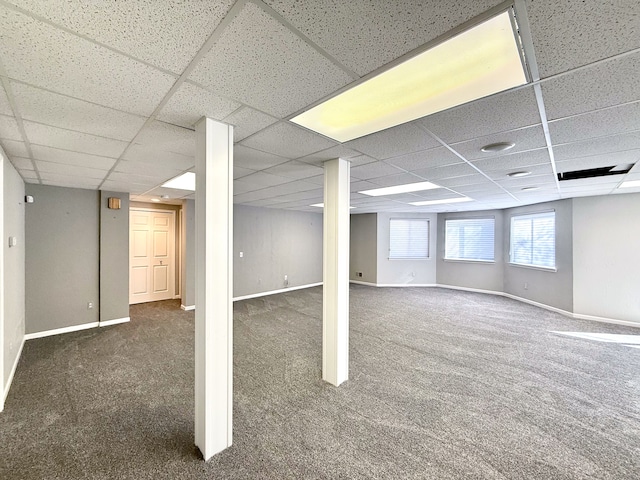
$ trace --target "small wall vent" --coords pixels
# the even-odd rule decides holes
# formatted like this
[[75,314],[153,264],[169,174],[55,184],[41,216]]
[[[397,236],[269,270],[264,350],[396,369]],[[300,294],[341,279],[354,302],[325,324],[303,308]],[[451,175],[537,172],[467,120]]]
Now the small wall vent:
[[571,171],[558,173],[557,176],[559,181],[575,180],[582,179],[615,175],[622,175],[628,173],[634,165],[614,165],[616,166],[611,166],[580,170]]

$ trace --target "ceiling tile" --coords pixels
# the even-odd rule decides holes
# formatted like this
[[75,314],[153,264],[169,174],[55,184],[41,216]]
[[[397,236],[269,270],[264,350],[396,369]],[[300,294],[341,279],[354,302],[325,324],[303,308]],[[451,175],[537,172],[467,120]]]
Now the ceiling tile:
[[485,185],[487,181],[486,177],[478,173],[474,174],[462,176],[438,179],[433,182],[443,187],[450,188],[457,191],[457,187],[467,186],[474,185]]
[[176,80],[175,76],[167,74],[77,36],[66,32],[4,7],[0,7],[0,56],[9,77],[91,102],[129,112],[146,115],[150,115]]
[[318,151],[324,150],[336,144],[332,141],[304,129],[297,127],[290,123],[286,122],[280,122],[267,128],[243,141],[242,145],[291,159],[305,156]]
[[5,139],[9,140],[22,141],[23,139],[21,134],[17,123],[14,117],[2,115],[0,115],[0,139]]
[[563,172],[596,168],[626,164],[635,164],[640,165],[640,150],[633,150],[622,152],[615,152],[602,155],[594,155],[556,162],[557,172]]
[[551,163],[549,162],[544,164],[525,166],[527,167],[512,167],[498,168],[490,170],[483,170],[490,178],[496,181],[504,180],[512,177],[508,177],[509,173],[522,169],[530,172],[534,176],[545,174],[553,174]]
[[640,131],[639,131],[624,134],[598,138],[596,139],[556,146],[553,148],[556,161],[560,161],[592,155],[636,149],[640,149]]
[[501,2],[494,0],[480,0],[458,3],[433,0],[373,1],[359,1],[323,0],[302,3],[295,0],[266,0],[266,2],[293,24],[297,28],[338,60],[361,75],[365,74],[428,42]]
[[390,158],[384,162],[408,171],[422,170],[426,168],[432,168],[460,163],[463,163],[463,160],[446,148],[441,147],[413,153],[398,157]]
[[38,160],[82,167],[88,167],[108,171],[114,164],[116,159],[112,158],[65,150],[39,145],[32,145],[33,159]]
[[501,132],[509,132],[518,128],[540,124],[540,118],[534,92],[532,87],[526,87],[497,94],[457,107],[425,117],[421,121],[423,125],[447,143],[460,142]]
[[431,149],[441,145],[413,122],[411,122],[368,135],[364,137],[345,143],[347,147],[352,148],[377,159],[382,160],[415,152]]
[[135,139],[136,143],[147,146],[151,146],[155,149],[163,150],[195,158],[196,135],[195,131],[185,128],[169,124],[159,121],[153,121],[151,124],[144,127]]
[[239,178],[255,173],[255,170],[245,168],[234,165],[233,172],[233,178],[235,179]]
[[429,180],[433,180],[434,181],[447,178],[458,177],[477,174],[477,171],[472,167],[466,163],[459,163],[456,164],[433,168],[427,168],[415,170],[414,173],[423,177]]
[[148,186],[144,185],[137,184],[132,182],[121,182],[117,181],[105,180],[101,187],[102,190],[118,192],[125,192],[133,194],[140,194],[145,192],[150,189]]
[[0,83],[0,115],[14,116],[14,113],[9,102],[3,85]]
[[254,190],[290,182],[292,178],[288,178],[263,172],[257,172],[244,177],[238,180],[234,181],[234,186],[246,186]]
[[556,184],[556,177],[551,173],[545,173],[547,174],[533,175],[525,177],[510,178],[510,177],[505,178],[495,181],[507,190],[517,189],[528,186],[543,186],[547,185],[550,187]]
[[[464,142],[452,144],[451,147],[468,160],[473,160],[485,158],[494,158],[503,155],[513,154],[519,152],[533,150],[546,147],[546,141],[542,125],[528,127],[482,137]],[[516,145],[508,150],[503,152],[493,153],[480,151],[483,146],[501,142],[511,142]]]
[[123,156],[123,160],[142,162],[150,165],[159,165],[184,171],[195,166],[195,157],[163,150],[157,146],[153,145],[143,145],[137,144],[131,144]]
[[542,78],[578,67],[623,52],[637,48],[640,34],[640,18],[637,0],[617,0],[613,2],[604,2],[595,0],[578,2],[559,2],[555,0],[526,0],[526,4],[537,61]]
[[148,188],[154,187],[170,179],[170,177],[165,177],[148,172],[143,175],[139,174],[123,173],[114,171],[110,173],[106,180],[117,182],[130,182],[148,186]]
[[157,117],[160,120],[173,124],[189,128],[193,128],[196,123],[203,117],[207,117],[217,120],[221,120],[240,107],[240,104],[231,100],[223,98],[203,88],[184,82],[177,90],[161,110]]
[[278,121],[277,119],[254,109],[245,106],[225,118],[224,122],[234,126],[234,141],[238,142]]
[[26,145],[23,141],[19,141],[6,139],[4,139],[0,142],[5,152],[8,156],[12,156],[29,157],[29,154],[27,150]]
[[522,169],[531,170],[528,168],[523,168],[535,165],[545,165],[550,167],[550,157],[547,149],[541,149],[532,151],[500,156],[493,158],[488,158],[476,160],[472,162],[474,166],[485,172],[506,170],[511,171]]
[[117,0],[102,0],[98,2],[88,2],[81,0],[49,0],[45,2],[38,0],[9,0],[11,3],[85,36],[147,62],[165,69],[178,73],[182,72],[233,4],[233,0],[218,0],[214,2],[173,2],[169,5],[152,0],[145,0],[133,2],[121,2]]
[[244,145],[234,145],[234,167],[236,166],[249,169],[256,171],[265,169],[288,161],[288,159],[275,155],[243,146]]
[[145,122],[145,118],[50,92],[19,83],[12,82],[12,88],[20,114],[23,119],[35,121],[57,127],[130,142]]
[[19,173],[22,177],[27,183],[40,183],[39,178],[35,171],[31,170],[19,170]]
[[102,180],[107,175],[107,170],[96,169],[87,167],[80,167],[76,165],[63,164],[36,160],[35,163],[37,168],[41,175],[49,174],[63,175]]
[[[369,163],[375,161],[375,159],[364,156],[359,152],[342,145],[337,145],[327,149],[299,158],[299,161],[319,166],[322,166],[325,161],[340,158],[351,160],[351,165]],[[354,160],[355,156],[359,158],[359,160]]]
[[216,43],[191,74],[190,80],[211,88],[223,95],[280,118],[293,113],[320,99],[352,81],[350,76],[253,3],[247,3],[238,16],[232,20]]
[[548,119],[552,120],[634,101],[640,100],[640,78],[637,74],[640,69],[640,52],[584,69],[551,79],[542,83],[542,90]]
[[140,162],[121,160],[115,166],[114,171],[116,172],[145,175],[152,171],[154,176],[159,176],[165,178],[171,178],[176,176],[183,172],[183,170],[173,168],[156,164],[154,165]]
[[29,158],[14,156],[10,158],[11,162],[17,170],[23,170],[34,171],[34,166],[32,160]]
[[421,177],[408,173],[402,173],[396,174],[383,176],[369,179],[370,182],[375,184],[380,187],[384,187],[414,183],[422,182],[425,180]]
[[[376,162],[350,168],[351,177],[355,179],[360,179],[365,180],[374,178],[399,174],[404,173],[403,171],[391,165],[381,162]],[[415,181],[419,181],[417,177]]]
[[270,168],[265,170],[266,173],[296,179],[302,179],[323,174],[323,169],[312,165],[296,161],[291,161]]
[[31,144],[35,144],[54,147],[66,150],[74,151],[116,158],[119,157],[127,146],[126,142],[58,128],[28,121],[24,121],[25,132]]
[[548,122],[552,140],[554,144],[580,141],[610,135],[624,133],[640,129],[640,102],[628,104],[605,109],[559,120]]
[[44,173],[41,172],[40,176],[42,180],[42,184],[47,185],[71,188],[87,189],[96,190],[101,183],[101,179],[81,176],[66,175],[46,172]]

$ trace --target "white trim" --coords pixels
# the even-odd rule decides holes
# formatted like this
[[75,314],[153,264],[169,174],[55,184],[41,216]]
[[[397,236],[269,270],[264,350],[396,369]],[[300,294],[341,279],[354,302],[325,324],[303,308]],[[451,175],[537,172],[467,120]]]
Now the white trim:
[[185,311],[190,311],[195,310],[195,305],[188,305],[190,306],[181,305],[181,309]]
[[2,402],[0,402],[0,413],[3,409],[7,397],[20,359],[25,342],[25,338],[24,336],[18,351],[12,368],[4,387],[4,391],[3,395]]
[[378,285],[375,283],[360,281],[355,280],[351,280],[348,282],[355,284],[377,287]]
[[56,329],[33,333],[25,334],[25,340],[35,339],[50,336],[67,333],[88,329],[92,328],[99,327],[100,322],[93,322],[89,323]]
[[493,295],[504,296],[504,292],[496,291],[481,289],[471,288],[467,287],[457,286],[442,284],[437,284],[436,287],[457,290],[466,291],[476,293],[480,293]]
[[112,319],[113,320],[100,321],[99,324],[100,327],[104,327],[123,323],[130,322],[130,317],[122,317],[124,318]]
[[631,321],[621,320],[595,316],[583,314],[574,313],[573,316],[576,319],[584,320],[593,321],[604,323],[616,324],[628,326],[638,328],[640,328],[640,323]]
[[376,284],[377,287],[436,287],[439,285],[435,284],[424,284],[410,283],[407,283],[403,284]]
[[296,290],[304,289],[318,286],[323,285],[323,282],[316,282],[318,283],[309,284],[298,286],[290,287],[282,289],[252,294],[236,297],[233,298],[233,301],[243,300],[276,294],[283,293]]
[[557,313],[573,318],[574,317],[573,313],[562,309],[541,303],[521,297],[507,293],[502,293],[502,296],[509,298],[538,307]]

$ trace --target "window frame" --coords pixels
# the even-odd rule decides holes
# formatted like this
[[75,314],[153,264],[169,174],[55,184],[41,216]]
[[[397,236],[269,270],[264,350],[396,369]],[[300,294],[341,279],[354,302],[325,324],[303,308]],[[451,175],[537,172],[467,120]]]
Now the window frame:
[[[548,210],[510,215],[509,234],[509,264],[516,267],[540,270],[551,272],[557,272],[557,259],[556,255],[557,247],[557,234],[556,209]],[[553,238],[553,259],[554,265],[550,266],[534,264],[521,263],[513,261],[514,247],[513,248],[514,230],[514,218],[530,217],[531,219],[543,217],[552,214],[554,223]],[[534,245],[533,231],[531,241],[533,251]]]
[[[471,216],[445,218],[444,223],[444,249],[443,260],[447,262],[477,263],[486,264],[496,264],[496,218],[493,214],[488,216],[479,216],[475,217]],[[460,258],[447,258],[447,222],[452,221],[464,221],[466,220],[476,221],[481,220],[491,220],[493,223],[493,260],[482,259]]]
[[[391,261],[407,261],[405,260],[417,261],[430,260],[432,247],[431,242],[431,221],[429,218],[409,217],[391,217],[389,220],[389,235],[388,237],[389,243],[387,259]],[[426,222],[427,227],[426,238],[426,245],[427,249],[426,256],[406,257],[396,257],[392,256],[392,223],[395,221],[411,221]]]

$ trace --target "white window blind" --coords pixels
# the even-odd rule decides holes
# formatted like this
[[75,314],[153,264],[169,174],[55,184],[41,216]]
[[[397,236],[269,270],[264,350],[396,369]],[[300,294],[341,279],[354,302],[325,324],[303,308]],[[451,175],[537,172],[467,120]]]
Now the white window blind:
[[474,218],[470,219],[449,219],[445,220],[445,259],[454,260],[494,261],[495,257],[494,252],[495,222],[495,218]]
[[390,238],[389,259],[425,259],[429,258],[429,219],[390,219]]
[[551,268],[555,268],[555,212],[549,212],[525,215],[511,217],[510,262],[516,264]]

